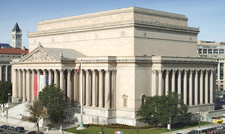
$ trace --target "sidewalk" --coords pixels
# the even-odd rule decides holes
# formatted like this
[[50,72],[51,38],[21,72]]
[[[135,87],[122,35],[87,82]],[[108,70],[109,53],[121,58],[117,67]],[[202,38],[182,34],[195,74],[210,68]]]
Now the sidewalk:
[[[8,119],[8,124],[6,118],[2,116],[0,116],[0,126],[5,124],[8,125],[16,127],[16,126],[20,126],[25,128],[25,133],[28,133],[30,131],[37,131],[37,127],[35,125],[32,127],[29,126],[31,125],[20,125],[20,123],[18,121],[20,120]],[[62,134],[62,132],[58,130],[54,129],[52,129],[48,130],[48,133],[44,130],[46,129],[41,127],[39,128],[41,132],[42,130],[45,134]],[[74,133],[64,132],[64,134],[76,134]]]
[[[186,129],[175,131],[171,131],[171,133],[169,132],[165,133],[161,133],[164,134],[175,134],[180,131],[184,131],[189,132],[194,129],[199,128],[199,127],[199,126],[195,126],[197,127],[194,127]],[[214,124],[202,125],[200,126],[202,129],[202,127],[213,126],[219,126],[219,124],[217,123],[212,123]]]

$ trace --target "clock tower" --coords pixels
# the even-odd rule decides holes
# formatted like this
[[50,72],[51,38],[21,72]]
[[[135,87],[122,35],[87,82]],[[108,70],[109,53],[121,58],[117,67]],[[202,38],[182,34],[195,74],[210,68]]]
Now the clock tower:
[[22,31],[19,27],[17,22],[12,30],[12,47],[15,48],[21,48],[22,46]]

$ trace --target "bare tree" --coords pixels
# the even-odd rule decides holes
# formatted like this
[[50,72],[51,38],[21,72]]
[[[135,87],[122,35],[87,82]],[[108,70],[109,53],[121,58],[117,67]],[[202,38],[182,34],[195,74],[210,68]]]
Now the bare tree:
[[38,129],[39,132],[39,121],[47,116],[47,109],[42,106],[40,102],[41,101],[36,101],[32,103],[28,103],[26,107],[27,107],[26,111],[29,112],[30,116],[22,116],[22,120],[21,118],[22,121],[26,121],[30,122],[35,123]]

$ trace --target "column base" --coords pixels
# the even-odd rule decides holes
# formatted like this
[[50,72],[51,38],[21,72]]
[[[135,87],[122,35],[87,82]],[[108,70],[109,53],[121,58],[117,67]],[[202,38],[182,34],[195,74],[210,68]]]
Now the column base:
[[80,126],[76,129],[78,130],[82,130],[86,129],[84,126]]
[[12,97],[12,102],[15,103],[22,103],[22,98]]

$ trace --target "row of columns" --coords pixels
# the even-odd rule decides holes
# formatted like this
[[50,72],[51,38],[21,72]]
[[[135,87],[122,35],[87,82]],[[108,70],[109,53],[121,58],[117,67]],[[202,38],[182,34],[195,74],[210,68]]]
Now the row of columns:
[[[152,70],[152,96],[159,95],[167,95],[169,90],[170,91],[172,92],[177,90],[178,94],[183,94],[183,97],[184,103],[190,105],[188,106],[195,105],[213,103],[213,74],[214,70],[184,70],[180,69],[182,70]],[[205,96],[204,100],[203,96]]]
[[[34,75],[37,75],[37,92],[39,92],[40,85],[39,80],[41,75],[43,75],[43,87],[47,86],[46,85],[46,77],[48,74],[48,80],[49,84],[54,84],[59,87],[65,92],[66,98],[69,103],[74,103],[74,102],[79,104],[79,100],[80,96],[79,94],[81,78],[81,74],[80,72],[76,74],[76,69],[54,69],[45,70],[47,69],[42,70],[28,69],[14,69],[13,72],[14,76],[13,87],[13,98],[20,98],[23,102],[27,101],[29,102],[37,100],[37,97],[34,96]],[[116,70],[91,69],[93,70],[87,70],[83,70],[83,105],[88,106],[104,108],[110,108],[115,106],[115,89],[116,85],[115,81],[116,77]]]
[[[9,81],[9,83],[11,78],[7,77],[12,74],[10,73],[11,71],[11,65],[0,65],[0,81],[4,81],[2,80],[7,81]],[[4,78],[3,76],[4,73]]]

